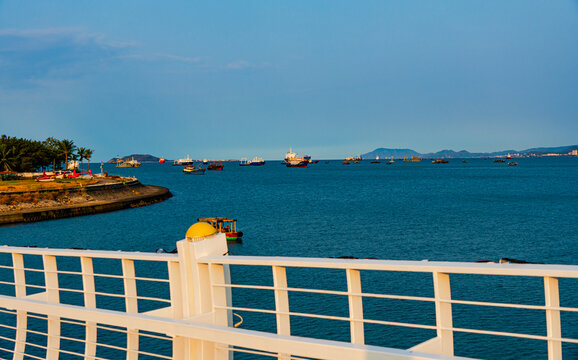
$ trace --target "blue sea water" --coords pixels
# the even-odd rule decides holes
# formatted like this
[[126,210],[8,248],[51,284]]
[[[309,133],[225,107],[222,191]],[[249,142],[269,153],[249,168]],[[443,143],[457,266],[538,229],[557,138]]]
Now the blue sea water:
[[[121,175],[134,175],[143,183],[168,187],[174,195],[170,200],[149,206],[89,216],[2,227],[0,231],[0,245],[151,251],[160,248],[171,250],[198,217],[223,216],[238,218],[238,229],[244,232],[243,243],[229,245],[231,255],[326,257],[352,256],[362,258],[444,261],[471,261],[510,258],[553,264],[578,264],[578,157],[517,159],[518,166],[513,167],[483,159],[453,160],[448,164],[417,163],[371,164],[367,161],[343,166],[340,161],[320,162],[307,168],[287,168],[272,160],[263,167],[241,167],[234,163],[226,163],[223,172],[208,172],[203,176],[187,176],[171,164],[145,164],[139,168],[115,168],[106,163],[105,171]],[[471,300],[543,304],[543,284],[540,278],[520,279],[456,276],[452,277],[452,298]],[[542,312],[509,310],[453,305],[454,326],[502,331],[521,331],[545,335],[545,317]],[[457,355],[485,358],[544,358],[545,343],[533,340],[517,340],[512,343],[497,338],[455,333]],[[364,291],[406,295],[432,296],[430,274],[370,274],[362,277]],[[433,305],[366,299],[364,303],[365,317],[378,320],[413,322],[435,325]],[[366,343],[371,344],[407,348],[436,335],[430,331],[366,325]],[[345,290],[345,274],[341,272],[320,272],[316,270],[288,269],[289,286]],[[290,300],[292,311],[347,316],[347,301],[335,296],[315,297],[292,293]],[[349,341],[349,327],[329,321],[292,318],[292,330],[294,334]],[[239,291],[232,294],[243,306],[274,307],[271,296],[254,291]],[[271,274],[242,268],[231,270],[236,282],[271,285]],[[578,282],[567,280],[560,283],[562,306],[578,306]],[[245,314],[244,328],[275,331],[274,317]],[[578,338],[578,316],[571,314],[562,316],[563,337]],[[578,358],[578,346],[564,345],[565,358]]]

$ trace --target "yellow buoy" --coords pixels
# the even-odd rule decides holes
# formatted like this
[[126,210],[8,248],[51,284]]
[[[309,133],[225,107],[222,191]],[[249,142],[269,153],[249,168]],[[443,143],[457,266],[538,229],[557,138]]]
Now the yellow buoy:
[[186,238],[193,239],[191,240],[197,241],[209,236],[213,235],[218,231],[208,223],[204,222],[198,222],[189,227],[186,233]]

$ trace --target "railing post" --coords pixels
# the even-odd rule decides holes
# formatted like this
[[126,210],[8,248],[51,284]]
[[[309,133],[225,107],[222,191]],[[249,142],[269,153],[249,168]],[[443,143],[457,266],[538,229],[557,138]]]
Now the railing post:
[[[171,307],[174,319],[183,319],[183,290],[182,286],[183,282],[181,274],[179,262],[172,261],[167,263],[168,269],[168,273],[170,285],[170,291]],[[173,340],[173,359],[178,360],[185,360],[185,350],[186,342],[184,338],[175,336]]]
[[561,338],[561,329],[560,310],[551,308],[560,308],[558,280],[559,279],[551,277],[544,277],[545,301],[546,311],[548,346],[548,360],[562,360],[562,345],[560,340],[556,340]]
[[[227,253],[226,235],[222,232],[213,235],[202,237],[187,238],[178,242],[177,246],[181,272],[182,286],[183,315],[184,319],[206,315],[210,315],[214,323],[215,319],[212,314],[214,308],[210,273],[208,265],[199,260],[203,257],[210,256],[221,256]],[[217,351],[216,343],[198,341],[194,339],[176,339],[180,344],[186,359],[229,359],[229,351]]]
[[[46,295],[46,301],[50,303],[59,303],[59,285],[58,278],[56,257],[51,255],[42,255],[44,268]],[[60,328],[60,320],[59,316],[49,315],[47,317],[47,347],[46,360],[55,360],[59,358],[60,346],[60,337],[61,333]]]
[[[85,308],[96,308],[96,298],[95,291],[94,274],[92,258],[86,257],[81,257],[81,266],[83,286],[84,304]],[[85,357],[88,358],[95,357],[96,353],[97,332],[96,323],[94,322],[86,322],[85,327]]]
[[362,293],[360,274],[359,270],[350,269],[346,269],[346,273],[348,289],[349,315],[350,321],[351,344],[364,344],[365,342],[364,338],[363,305],[363,299],[361,295],[357,295]]
[[[281,335],[291,335],[290,322],[290,315],[288,314],[290,310],[288,297],[286,268],[281,266],[273,266],[272,269],[273,275],[275,304],[277,313],[276,315],[277,333]],[[291,357],[287,354],[278,354],[278,359],[288,359]]]
[[[231,283],[230,278],[229,266],[221,264],[209,264],[210,282],[212,285],[212,300],[213,306],[212,310],[214,314],[214,324],[222,326],[229,327],[233,326],[233,315],[231,310],[218,308],[215,307],[226,307],[232,305],[231,296],[231,289],[227,287],[219,286]],[[229,351],[227,350],[227,344],[222,344],[215,347],[215,359],[229,359]]]
[[452,307],[450,302],[451,298],[451,292],[450,277],[448,273],[433,272],[433,278],[435,298],[437,336],[440,344],[440,354],[448,356],[454,356],[453,333]]
[[[122,259],[122,266],[125,297],[126,313],[138,313],[138,304],[136,283],[135,276],[134,261],[129,259]],[[134,360],[138,359],[139,341],[139,336],[138,329],[132,329],[127,326],[127,341],[126,360]]]
[[[19,360],[23,359],[26,344],[27,330],[27,313],[21,310],[17,310],[17,320],[14,353],[13,360]],[[22,298],[26,296],[26,283],[23,256],[22,254],[12,253],[15,289],[15,297]]]

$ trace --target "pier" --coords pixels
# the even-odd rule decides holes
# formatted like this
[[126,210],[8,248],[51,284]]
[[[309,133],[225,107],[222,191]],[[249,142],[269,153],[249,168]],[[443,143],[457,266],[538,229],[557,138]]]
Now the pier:
[[[454,334],[465,333],[508,338],[512,340],[529,339],[544,343],[544,359],[563,359],[563,344],[578,344],[578,339],[564,336],[561,314],[578,312],[578,308],[560,306],[559,279],[578,279],[578,266],[564,265],[476,263],[279,257],[229,255],[225,234],[213,232],[205,223],[197,223],[190,228],[184,239],[177,242],[178,253],[158,253],[34,248],[0,246],[0,357],[18,359],[88,358],[93,359],[121,358],[132,359],[231,359],[238,354],[259,355],[275,359],[464,359],[455,355]],[[452,298],[452,278],[463,275],[532,278],[543,282],[543,305],[511,303],[507,298],[498,302],[472,301]],[[538,311],[545,326],[544,335],[454,326],[453,307],[458,305],[465,308],[478,307]],[[431,278],[431,296],[413,296],[367,292],[363,287],[362,277],[365,272],[400,274],[424,274]],[[417,302],[430,304],[434,315],[431,324],[368,318],[364,311],[364,304],[368,299],[383,301]],[[368,324],[417,329],[433,334],[431,338],[412,347],[403,349],[365,344]],[[346,315],[309,313],[293,309],[289,295],[295,293],[306,294],[318,299],[326,295],[342,297],[347,306]],[[294,335],[291,321],[297,317],[331,320],[349,332],[349,341],[318,339],[314,333]],[[302,268],[329,270],[342,274],[343,291],[298,286],[290,277],[290,270]],[[268,271],[272,279],[272,285],[256,285],[231,282],[231,272],[238,266]],[[274,300],[274,307],[255,308],[238,302],[234,296],[237,289],[252,289],[269,293]],[[257,313],[274,317],[276,325],[272,332],[244,329],[237,314],[243,312]],[[162,270],[159,277],[152,276],[154,267]],[[510,321],[528,321],[524,318]]]

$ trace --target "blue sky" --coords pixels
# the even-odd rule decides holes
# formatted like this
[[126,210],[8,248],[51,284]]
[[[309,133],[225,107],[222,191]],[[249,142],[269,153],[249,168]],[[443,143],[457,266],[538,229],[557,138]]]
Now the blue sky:
[[341,158],[382,147],[411,148],[422,153],[445,149],[483,151],[578,144],[578,1],[362,1],[228,1],[208,2],[186,1],[0,1],[0,134],[41,140],[49,136],[73,139],[77,144],[95,149],[94,160],[107,160],[117,154],[147,153],[172,159],[190,155],[195,158],[235,158],[259,156],[279,160],[289,148],[319,158]]

